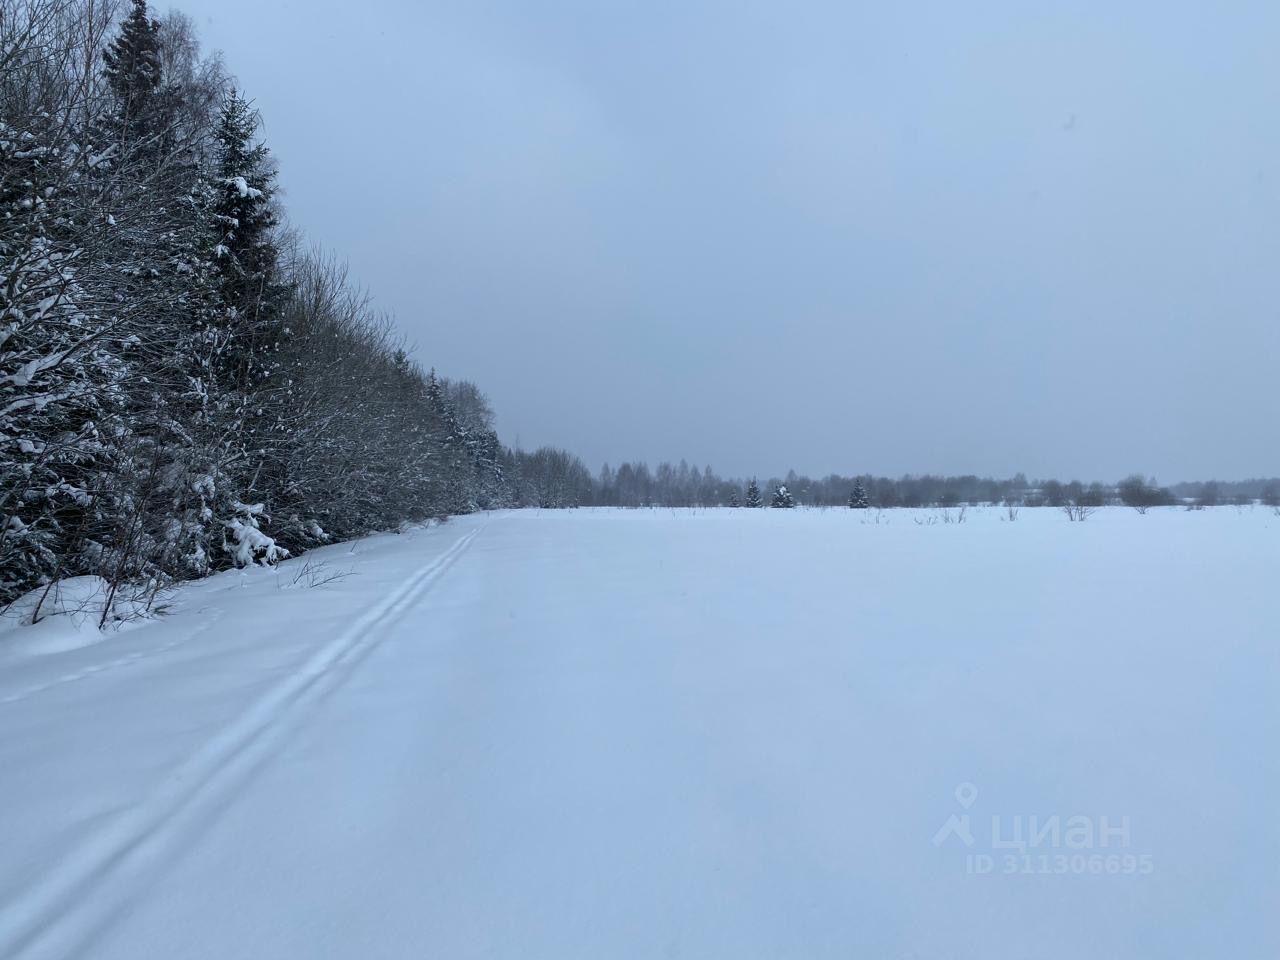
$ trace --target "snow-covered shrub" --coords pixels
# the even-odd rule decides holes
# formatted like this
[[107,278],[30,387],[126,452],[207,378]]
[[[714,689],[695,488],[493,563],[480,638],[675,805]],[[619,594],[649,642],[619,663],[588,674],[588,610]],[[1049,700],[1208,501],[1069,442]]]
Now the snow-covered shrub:
[[260,519],[263,515],[264,505],[260,503],[251,505],[235,502],[233,505],[237,514],[226,522],[227,537],[224,541],[224,548],[238,568],[254,564],[271,565],[289,556],[289,551],[276,543],[274,539],[260,529]]

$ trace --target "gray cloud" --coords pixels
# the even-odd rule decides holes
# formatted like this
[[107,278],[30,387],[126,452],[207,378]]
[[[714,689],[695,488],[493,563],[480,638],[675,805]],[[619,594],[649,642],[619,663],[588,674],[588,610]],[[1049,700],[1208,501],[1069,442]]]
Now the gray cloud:
[[1280,128],[1273,38],[1280,34],[1280,8],[1264,3],[1219,8],[1154,2],[1121,5],[753,3],[308,3],[190,0],[182,4],[262,108],[293,218],[314,241],[341,252],[432,365],[479,382],[494,400],[505,439],[572,447],[593,465],[633,457],[708,460],[723,472],[936,471],[1114,477],[1138,468],[1171,479],[1280,473],[1274,366],[1280,351]]

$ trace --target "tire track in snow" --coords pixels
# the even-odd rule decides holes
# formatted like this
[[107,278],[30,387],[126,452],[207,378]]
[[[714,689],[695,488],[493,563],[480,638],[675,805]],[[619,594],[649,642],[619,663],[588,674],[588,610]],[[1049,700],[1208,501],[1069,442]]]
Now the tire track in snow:
[[0,907],[0,956],[16,960],[38,949],[46,939],[80,942],[85,924],[77,922],[77,914],[107,907],[92,903],[93,887],[108,880],[114,872],[126,868],[143,848],[165,847],[165,828],[198,801],[236,784],[236,772],[251,769],[257,755],[269,750],[275,739],[270,735],[289,716],[338,687],[358,661],[381,642],[382,632],[418,601],[468,547],[483,527],[464,535],[314,654],[182,763],[151,795],[113,820],[26,889],[25,894]]

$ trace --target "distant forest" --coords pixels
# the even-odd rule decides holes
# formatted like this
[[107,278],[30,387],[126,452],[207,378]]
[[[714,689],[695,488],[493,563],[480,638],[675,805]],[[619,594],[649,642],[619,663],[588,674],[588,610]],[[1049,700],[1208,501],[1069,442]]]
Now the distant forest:
[[1114,484],[1031,480],[1021,474],[1005,479],[973,476],[908,475],[896,478],[869,475],[846,476],[835,474],[816,479],[790,471],[786,475],[763,478],[722,478],[709,466],[701,468],[682,460],[677,464],[662,462],[653,470],[645,462],[626,462],[616,468],[606,465],[594,476],[581,461],[561,451],[540,451],[537,470],[527,475],[528,493],[538,506],[702,507],[748,506],[748,488],[754,479],[765,506],[783,486],[795,505],[835,507],[849,506],[855,498],[862,505],[875,508],[1000,505],[1065,507],[1122,504],[1140,507],[1167,505],[1207,506],[1260,503],[1280,507],[1280,478],[1256,479],[1234,482],[1185,482],[1166,487],[1136,474]]

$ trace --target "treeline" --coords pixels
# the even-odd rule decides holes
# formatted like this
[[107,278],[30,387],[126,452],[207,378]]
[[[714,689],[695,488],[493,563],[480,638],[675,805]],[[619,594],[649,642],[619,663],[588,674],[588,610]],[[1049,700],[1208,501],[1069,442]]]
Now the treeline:
[[261,137],[257,113],[215,57],[201,56],[191,22],[177,13],[154,18],[143,0],[118,9],[99,0],[0,0],[0,602],[61,578],[90,574],[141,591],[224,567],[274,559],[331,540],[453,512],[581,499],[583,487],[569,456],[556,451],[514,452],[499,444],[488,404],[476,386],[424,372],[335,261],[305,251],[282,223],[273,158]]
[[[1002,503],[1012,500],[1022,503],[1033,491],[1033,486],[1022,475],[1003,480],[973,476],[954,477],[925,475],[891,478],[868,475],[854,476],[830,475],[815,479],[790,471],[783,477],[758,478],[757,485],[765,493],[766,503],[773,492],[784,486],[797,504],[813,506],[846,506],[855,486],[860,483],[869,506],[882,508],[956,505],[964,503]],[[662,463],[653,471],[643,462],[624,463],[615,470],[606,464],[596,479],[593,504],[616,506],[655,506],[676,507],[729,505],[746,502],[747,490],[752,478],[720,478],[709,466],[700,468],[682,461],[678,464]],[[1084,493],[1088,488],[1078,484],[1064,486],[1064,497]]]
[[748,491],[754,481],[762,503],[771,503],[775,493],[784,487],[790,500],[799,505],[837,507],[855,504],[878,508],[911,507],[948,507],[964,505],[1065,506],[1095,507],[1114,504],[1144,507],[1176,504],[1198,506],[1257,502],[1280,506],[1280,480],[1255,480],[1237,484],[1189,483],[1165,488],[1153,480],[1135,474],[1115,484],[1028,480],[1022,473],[1006,479],[973,476],[910,475],[894,478],[869,475],[846,476],[834,474],[815,479],[789,471],[785,476],[765,478],[720,478],[710,466],[699,467],[682,460],[677,464],[663,462],[653,469],[643,462],[627,462],[614,469],[606,464],[594,479],[583,479],[575,502],[555,505],[589,505],[635,507],[702,507],[746,505],[753,500]]
[[988,503],[1024,503],[1039,501],[1058,506],[1075,497],[1108,496],[1104,489],[1076,483],[1060,484],[1052,480],[1043,485],[1031,484],[1023,475],[1002,479],[961,476],[909,475],[897,478],[868,475],[848,476],[833,474],[816,479],[790,471],[785,475],[766,478],[721,478],[709,466],[700,468],[681,461],[677,464],[663,462],[653,471],[643,462],[624,463],[615,469],[605,464],[595,481],[591,499],[585,502],[597,505],[636,507],[643,506],[681,507],[738,505],[748,503],[748,489],[753,480],[768,504],[773,493],[784,486],[795,504],[813,506],[847,506],[856,486],[868,506],[881,508],[936,506]]
[[1183,482],[1172,485],[1169,490],[1177,498],[1205,505],[1260,503],[1269,506],[1280,506],[1280,478],[1257,478],[1248,480],[1227,482],[1216,481]]

